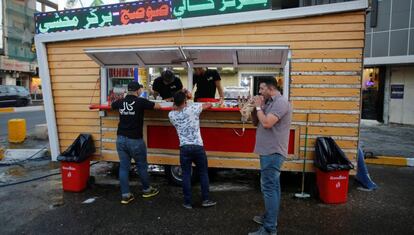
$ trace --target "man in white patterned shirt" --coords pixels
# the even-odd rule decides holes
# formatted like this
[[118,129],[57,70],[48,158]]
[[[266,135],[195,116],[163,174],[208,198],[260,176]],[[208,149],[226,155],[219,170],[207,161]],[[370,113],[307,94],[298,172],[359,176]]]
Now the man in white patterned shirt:
[[209,189],[208,166],[207,157],[204,149],[200,131],[200,124],[199,117],[202,111],[211,107],[211,104],[187,104],[187,96],[185,92],[179,91],[174,96],[174,103],[175,109],[169,113],[169,119],[176,129],[180,142],[180,161],[183,177],[183,186],[184,202],[183,206],[188,209],[192,209],[191,180],[191,174],[192,162],[196,165],[200,179],[202,198],[202,207],[208,207],[216,205],[216,202],[209,200]]

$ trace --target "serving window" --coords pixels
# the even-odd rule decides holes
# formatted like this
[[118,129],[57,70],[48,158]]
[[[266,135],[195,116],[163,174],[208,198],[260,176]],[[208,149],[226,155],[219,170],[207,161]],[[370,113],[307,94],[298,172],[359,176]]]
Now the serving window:
[[144,90],[149,91],[151,87],[151,82],[158,76],[161,68],[172,68],[177,77],[181,79],[184,87],[192,91],[193,86],[192,75],[194,67],[205,67],[214,68],[218,70],[222,78],[222,84],[223,88],[227,89],[228,98],[234,98],[238,91],[249,96],[257,95],[258,91],[258,82],[265,77],[271,76],[275,78],[278,84],[282,89],[284,96],[288,97],[289,91],[290,50],[286,47],[268,46],[264,47],[260,46],[239,47],[225,46],[213,47],[204,46],[198,47],[129,48],[117,49],[85,49],[86,54],[102,66],[101,75],[102,86],[101,87],[101,103],[104,104],[111,100],[122,97],[126,91],[127,84],[135,79],[144,84]]

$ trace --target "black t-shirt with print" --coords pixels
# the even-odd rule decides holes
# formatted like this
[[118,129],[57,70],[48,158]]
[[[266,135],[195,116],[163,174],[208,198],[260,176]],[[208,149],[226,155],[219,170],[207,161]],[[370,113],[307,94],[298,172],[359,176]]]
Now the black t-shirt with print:
[[193,85],[197,85],[197,89],[195,93],[195,101],[199,98],[213,98],[215,97],[216,89],[216,81],[222,80],[217,70],[211,70],[207,69],[203,75],[193,75]]
[[180,90],[184,88],[183,87],[181,80],[179,78],[175,77],[173,82],[169,84],[165,84],[163,81],[162,77],[159,77],[154,80],[152,89],[160,94],[163,100],[164,99],[172,98],[175,93]]
[[133,95],[128,95],[123,99],[118,100],[111,104],[112,109],[119,111],[119,122],[118,126],[117,135],[119,135],[134,139],[143,139],[143,127],[144,109],[153,109],[156,104],[143,98],[137,97]]

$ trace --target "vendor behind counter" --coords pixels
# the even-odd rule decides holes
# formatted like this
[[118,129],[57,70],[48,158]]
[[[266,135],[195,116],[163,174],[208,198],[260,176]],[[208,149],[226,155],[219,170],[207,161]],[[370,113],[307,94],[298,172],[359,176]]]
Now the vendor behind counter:
[[168,101],[172,101],[173,99],[174,94],[178,91],[183,89],[183,85],[181,81],[178,77],[175,76],[173,72],[169,70],[166,70],[162,72],[160,77],[159,77],[154,80],[152,90],[153,88],[154,97],[161,96],[162,99]]
[[216,90],[218,91],[219,95],[222,100],[224,99],[224,95],[223,88],[221,84],[221,78],[217,70],[207,69],[199,67],[195,68],[194,69],[193,82],[193,86],[197,85],[197,89],[195,93],[195,97],[194,100],[196,101],[200,98],[215,98]]

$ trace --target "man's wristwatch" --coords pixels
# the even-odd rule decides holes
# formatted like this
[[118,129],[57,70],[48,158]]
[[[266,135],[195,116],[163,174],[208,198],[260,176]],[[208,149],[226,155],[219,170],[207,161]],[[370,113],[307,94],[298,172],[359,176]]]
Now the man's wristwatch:
[[261,107],[256,107],[256,111],[261,111],[262,110]]

